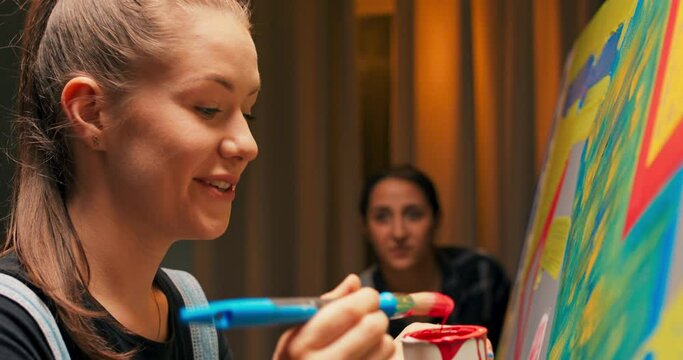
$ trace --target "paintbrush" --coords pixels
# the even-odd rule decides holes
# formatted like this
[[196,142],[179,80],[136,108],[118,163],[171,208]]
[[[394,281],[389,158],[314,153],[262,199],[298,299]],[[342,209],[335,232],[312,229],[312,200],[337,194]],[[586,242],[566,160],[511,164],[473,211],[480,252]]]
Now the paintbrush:
[[[210,323],[215,320],[216,329],[298,323],[307,321],[322,307],[333,300],[326,300],[310,297],[300,297],[298,298],[247,298],[212,301],[205,307],[181,308],[180,313],[180,321],[186,323]],[[412,316],[426,316],[448,318],[454,307],[454,302],[449,296],[436,292],[422,292],[407,294],[383,292],[380,295],[380,309],[391,319],[402,318]]]

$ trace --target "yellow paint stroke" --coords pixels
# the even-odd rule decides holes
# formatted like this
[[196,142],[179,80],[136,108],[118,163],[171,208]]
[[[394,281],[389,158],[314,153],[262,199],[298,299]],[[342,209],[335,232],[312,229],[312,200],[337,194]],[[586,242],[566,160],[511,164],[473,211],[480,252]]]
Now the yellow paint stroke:
[[683,288],[681,288],[668,305],[662,314],[661,323],[650,338],[640,350],[635,358],[640,359],[644,358],[647,353],[652,353],[655,359],[683,359]]
[[671,42],[670,54],[664,74],[664,80],[659,107],[655,120],[652,137],[652,141],[647,153],[647,163],[648,167],[652,163],[683,118],[683,86],[681,86],[681,79],[683,79],[683,46],[677,46],[673,45],[683,41],[683,6],[678,5],[677,20]]
[[527,276],[531,264],[531,260],[537,249],[542,229],[551,207],[555,191],[562,191],[557,188],[569,156],[571,148],[577,143],[586,139],[595,124],[595,118],[601,103],[588,104],[581,109],[577,109],[578,102],[570,108],[567,116],[559,122],[552,140],[551,149],[542,181],[539,206],[534,218],[530,244],[523,267]]
[[[586,272],[584,276],[587,278],[591,275],[593,271],[599,255],[601,251],[606,235],[606,226],[597,225],[595,236],[593,238],[594,247],[594,251],[591,251],[588,260],[586,267]],[[586,238],[590,237],[590,232],[594,230],[587,226],[584,231],[584,235]],[[597,205],[593,205],[589,210],[593,213],[597,213],[598,210]],[[610,215],[607,212],[611,212],[610,208],[606,208],[604,216]]]
[[564,335],[561,336],[558,336],[555,341],[555,346],[553,346],[552,350],[551,348],[548,355],[548,359],[553,360],[559,360],[560,358],[560,349],[564,348],[564,347],[568,341],[568,336]]
[[[625,24],[621,34],[626,34],[629,22],[632,17],[636,7],[637,1],[617,0],[617,1],[606,1],[593,18],[582,32],[574,45],[574,58],[568,73],[568,77],[569,83],[574,80],[585,63],[592,54],[597,58],[603,46],[612,33],[617,30],[620,24]],[[619,39],[618,46],[620,46],[623,38]]]
[[606,188],[611,188],[612,186],[612,184],[616,176],[617,170],[618,172],[618,167],[614,166],[612,167],[610,167],[607,174],[607,178],[606,182],[604,186]]
[[577,331],[579,336],[577,345],[582,346],[591,339],[601,321],[604,307],[604,300],[605,292],[603,280],[599,280],[592,292],[590,297],[587,302],[580,321],[581,331]]
[[609,76],[605,76],[591,87],[586,93],[583,103],[584,108],[588,107],[592,107],[595,105],[601,105],[609,89],[611,80]]
[[542,272],[538,272],[536,278],[534,282],[533,290],[535,291],[537,290],[542,278]]
[[541,259],[541,266],[553,279],[558,280],[562,265],[571,222],[570,217],[566,216],[556,217],[551,224],[546,242]]

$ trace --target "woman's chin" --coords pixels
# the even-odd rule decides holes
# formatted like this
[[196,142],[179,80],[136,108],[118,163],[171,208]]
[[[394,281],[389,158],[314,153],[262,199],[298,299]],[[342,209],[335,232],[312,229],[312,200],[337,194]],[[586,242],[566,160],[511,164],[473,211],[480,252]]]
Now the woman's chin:
[[411,258],[407,258],[403,257],[398,259],[393,259],[388,262],[390,267],[396,271],[404,271],[411,270],[414,266],[415,262]]
[[230,221],[225,221],[223,222],[219,222],[208,224],[204,224],[194,231],[192,237],[185,237],[186,239],[197,240],[213,240],[218,238],[224,234],[227,230]]

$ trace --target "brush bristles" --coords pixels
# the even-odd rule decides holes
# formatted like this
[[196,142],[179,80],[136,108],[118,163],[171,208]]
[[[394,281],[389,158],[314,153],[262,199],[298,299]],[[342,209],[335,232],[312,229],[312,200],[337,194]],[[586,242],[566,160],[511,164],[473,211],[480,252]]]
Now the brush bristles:
[[411,316],[421,316],[444,317],[449,316],[454,307],[454,303],[451,298],[443,294],[435,292],[419,292],[410,294],[415,304],[410,313]]

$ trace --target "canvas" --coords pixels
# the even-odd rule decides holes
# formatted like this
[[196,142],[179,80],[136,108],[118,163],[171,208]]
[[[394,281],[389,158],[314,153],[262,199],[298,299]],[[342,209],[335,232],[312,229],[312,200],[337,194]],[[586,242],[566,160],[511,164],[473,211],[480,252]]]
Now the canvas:
[[500,359],[683,359],[683,123],[683,10],[679,0],[607,0],[577,40],[567,61],[546,160],[538,186],[519,269],[509,307],[502,340],[495,357]]

